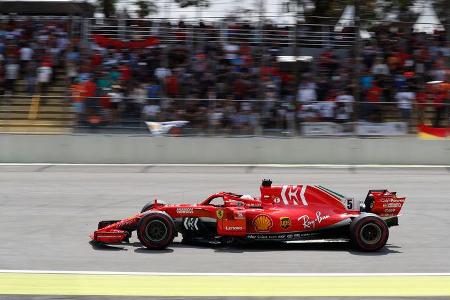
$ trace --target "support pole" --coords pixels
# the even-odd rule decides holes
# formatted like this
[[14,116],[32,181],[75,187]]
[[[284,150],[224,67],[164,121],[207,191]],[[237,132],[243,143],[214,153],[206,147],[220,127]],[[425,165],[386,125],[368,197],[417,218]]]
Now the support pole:
[[360,60],[361,45],[360,30],[360,0],[354,0],[354,20],[355,40],[353,52],[355,62],[354,66],[353,87],[353,94],[355,102],[354,103],[358,103],[354,109],[354,119],[358,120],[358,115],[360,107],[359,103],[361,102],[360,95],[360,71],[361,67]]

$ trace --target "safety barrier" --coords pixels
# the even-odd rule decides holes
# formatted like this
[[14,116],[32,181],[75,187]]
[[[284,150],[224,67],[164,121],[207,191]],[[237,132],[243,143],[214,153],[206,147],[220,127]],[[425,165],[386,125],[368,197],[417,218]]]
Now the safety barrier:
[[1,134],[0,139],[0,162],[5,163],[106,163],[185,164],[350,164],[381,164],[448,165],[450,161],[450,140],[420,140],[414,137],[364,139],[348,138],[265,138],[261,137],[245,138],[205,137],[153,137],[149,135],[98,135],[19,135]]

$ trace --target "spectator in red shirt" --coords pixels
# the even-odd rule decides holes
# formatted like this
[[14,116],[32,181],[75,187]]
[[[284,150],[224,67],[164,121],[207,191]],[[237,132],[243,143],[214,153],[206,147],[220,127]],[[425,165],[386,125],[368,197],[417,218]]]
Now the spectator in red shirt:
[[415,98],[416,104],[417,117],[418,125],[419,125],[423,124],[425,120],[425,109],[428,103],[428,95],[424,86],[420,85],[416,94],[416,100]]
[[165,83],[166,91],[167,96],[172,97],[177,97],[179,94],[179,85],[178,76],[177,78],[178,73],[175,71],[173,71],[171,75],[166,77],[165,79]]
[[435,113],[433,121],[433,127],[439,128],[444,127],[445,127],[442,121],[443,121],[446,114],[446,110],[447,106],[446,103],[448,100],[448,92],[445,88],[444,85],[441,86],[441,85],[436,88],[435,93],[433,96],[433,104]]
[[382,97],[383,89],[377,85],[379,84],[374,80],[372,83],[372,87],[367,90],[365,100],[367,101],[363,105],[363,118],[368,121],[377,122],[382,122],[382,116],[381,112],[382,112],[380,104]]
[[98,50],[95,50],[95,52],[92,56],[92,61],[91,59],[92,66],[97,67],[101,65],[103,61],[103,60],[102,56]]

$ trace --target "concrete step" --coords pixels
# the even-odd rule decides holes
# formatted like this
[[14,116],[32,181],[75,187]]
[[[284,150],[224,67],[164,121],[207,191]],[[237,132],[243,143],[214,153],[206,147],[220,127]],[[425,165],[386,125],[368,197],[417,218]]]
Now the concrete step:
[[0,127],[69,127],[73,126],[74,122],[70,121],[65,121],[43,120],[0,120]]
[[[68,89],[65,83],[54,83],[48,87],[48,91],[67,91]],[[25,82],[23,83],[17,83],[16,81],[16,90],[22,91],[26,91],[27,90],[27,86]]]
[[[71,121],[75,119],[75,115],[70,113],[38,113],[36,119],[39,120],[45,120],[66,121]],[[28,120],[28,112],[13,112],[15,113],[7,112],[0,112],[0,120]]]
[[27,126],[23,127],[17,126],[12,127],[4,126],[0,126],[0,133],[18,133],[16,134],[22,133],[27,134],[31,133],[36,134],[67,134],[72,132],[73,131],[71,128],[61,127],[31,127]]
[[[69,88],[63,87],[57,89],[56,88],[50,89],[48,90],[46,95],[49,96],[60,96],[62,97],[67,95],[69,91]],[[17,97],[25,97],[23,98],[30,97],[30,96],[27,90],[25,89],[21,89],[17,88],[19,89],[15,89],[14,93],[12,93],[12,98]]]
[[[39,108],[39,113],[65,113],[70,114],[74,113],[72,106],[50,105],[40,105]],[[30,108],[30,107],[29,103],[28,105],[8,105],[0,106],[0,112],[7,113],[28,113]]]
[[[21,105],[30,105],[32,98],[30,97],[17,97],[13,98],[5,99],[0,98],[0,106],[10,105],[14,106]],[[68,99],[65,97],[51,97],[49,98],[40,98],[39,103],[46,105],[66,105],[70,103],[70,99]]]

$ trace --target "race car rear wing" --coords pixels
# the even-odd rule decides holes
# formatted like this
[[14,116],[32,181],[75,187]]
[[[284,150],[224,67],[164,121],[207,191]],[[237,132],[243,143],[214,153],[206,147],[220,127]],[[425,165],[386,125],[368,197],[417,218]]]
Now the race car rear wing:
[[396,192],[390,192],[385,189],[383,190],[369,190],[367,195],[364,201],[364,206],[362,209],[363,211],[368,212],[374,213],[382,217],[390,217],[398,215],[406,199],[405,197],[397,197]]

